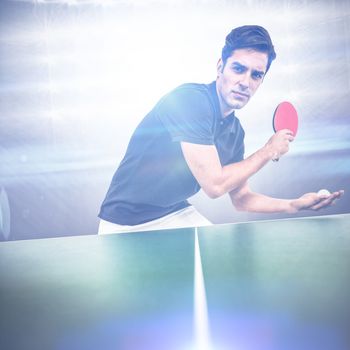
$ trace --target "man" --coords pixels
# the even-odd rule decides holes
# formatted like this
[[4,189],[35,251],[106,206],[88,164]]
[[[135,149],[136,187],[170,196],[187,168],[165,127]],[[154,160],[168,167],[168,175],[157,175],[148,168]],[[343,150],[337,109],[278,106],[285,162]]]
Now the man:
[[310,193],[293,200],[286,200],[273,198],[252,192],[248,184],[248,179],[273,159],[277,159],[288,152],[289,143],[294,139],[292,132],[288,130],[279,131],[269,139],[266,145],[244,160],[244,130],[235,115],[235,110],[243,108],[260,86],[276,55],[268,32],[260,26],[245,26],[234,29],[228,34],[217,68],[217,80],[210,84],[184,84],[163,97],[141,122],[132,136],[125,156],[116,172],[101,208],[99,233],[126,232],[178,227],[207,225],[211,223],[199,213],[186,200],[201,189],[211,198],[216,198],[228,193],[234,206],[239,210],[270,213],[294,213],[306,209],[316,210],[331,205],[344,191],[335,192],[327,196]]

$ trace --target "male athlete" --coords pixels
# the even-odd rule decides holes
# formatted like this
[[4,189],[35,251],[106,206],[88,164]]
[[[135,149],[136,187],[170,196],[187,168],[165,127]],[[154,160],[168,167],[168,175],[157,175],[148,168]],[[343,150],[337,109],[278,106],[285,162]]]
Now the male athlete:
[[217,79],[210,84],[184,84],[163,97],[139,124],[132,136],[125,155],[113,178],[99,215],[100,219],[99,234],[206,225],[211,224],[186,200],[201,189],[211,198],[216,198],[228,193],[236,209],[245,211],[271,213],[288,213],[292,214],[305,209],[316,210],[329,206],[342,195],[344,191],[339,191],[326,195],[308,193],[296,199],[289,200],[273,198],[254,192],[249,188],[248,179],[274,158],[278,158],[288,152],[289,143],[294,139],[292,132],[285,129],[274,134],[263,147],[244,159],[244,131],[234,111],[243,108],[248,102],[262,83],[267,72],[276,55],[268,32],[260,26],[250,25],[236,28],[228,34],[217,68]]

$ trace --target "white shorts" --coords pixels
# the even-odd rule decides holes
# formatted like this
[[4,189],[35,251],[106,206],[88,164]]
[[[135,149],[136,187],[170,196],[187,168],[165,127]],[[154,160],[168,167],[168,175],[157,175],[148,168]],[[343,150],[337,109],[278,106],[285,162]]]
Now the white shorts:
[[121,225],[112,223],[101,219],[100,222],[98,232],[99,235],[104,234],[146,231],[168,229],[205,226],[212,225],[212,223],[198,212],[193,206],[189,206],[176,212],[174,212],[158,219],[154,220],[141,224],[131,226],[127,225]]

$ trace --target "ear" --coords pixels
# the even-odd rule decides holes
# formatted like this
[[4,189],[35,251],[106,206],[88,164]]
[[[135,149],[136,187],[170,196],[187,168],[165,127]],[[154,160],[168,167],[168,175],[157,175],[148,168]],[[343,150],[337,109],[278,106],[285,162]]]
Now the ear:
[[220,58],[217,63],[217,73],[219,76],[219,73],[222,73],[223,67],[224,67],[222,59]]

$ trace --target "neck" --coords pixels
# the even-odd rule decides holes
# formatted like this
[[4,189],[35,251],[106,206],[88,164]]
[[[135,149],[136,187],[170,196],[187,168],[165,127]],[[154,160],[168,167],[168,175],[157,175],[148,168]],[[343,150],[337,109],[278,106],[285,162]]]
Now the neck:
[[218,95],[219,102],[221,114],[224,118],[233,113],[235,109],[229,106],[224,102],[219,94]]
[[221,97],[218,90],[217,83],[216,86],[216,91],[219,102],[220,110],[222,117],[224,118],[231,114],[233,111],[234,113],[234,108],[231,107],[226,104]]

